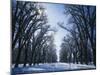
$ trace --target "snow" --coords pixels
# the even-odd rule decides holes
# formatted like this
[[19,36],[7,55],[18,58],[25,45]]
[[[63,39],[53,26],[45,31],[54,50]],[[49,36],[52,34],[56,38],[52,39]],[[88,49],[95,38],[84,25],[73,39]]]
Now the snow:
[[16,74],[31,73],[36,73],[49,72],[54,72],[63,71],[67,71],[80,70],[90,69],[94,69],[97,68],[93,65],[77,64],[69,63],[71,64],[67,63],[48,63],[42,64],[41,62],[41,64],[33,66],[31,66],[31,67],[27,65],[26,67],[22,67],[22,64],[19,64],[21,65],[17,68],[12,68],[12,73],[13,75]]
[[[27,71],[44,71],[46,69],[38,68],[30,67],[32,68],[28,68]],[[23,68],[23,71],[27,70],[25,69],[27,68]]]

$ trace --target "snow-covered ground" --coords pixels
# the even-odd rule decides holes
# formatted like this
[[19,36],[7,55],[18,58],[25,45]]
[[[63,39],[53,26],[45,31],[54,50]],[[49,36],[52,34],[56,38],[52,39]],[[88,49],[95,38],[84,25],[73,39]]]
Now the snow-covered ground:
[[17,73],[17,74],[30,73],[37,73],[48,72],[52,72],[65,71],[79,70],[92,69],[94,69],[97,68],[93,65],[89,65],[77,64],[69,63],[71,64],[65,63],[44,63],[46,64],[41,64],[29,67],[27,64],[27,67],[20,67],[22,66],[21,64],[19,68],[12,68],[12,73],[13,75]]

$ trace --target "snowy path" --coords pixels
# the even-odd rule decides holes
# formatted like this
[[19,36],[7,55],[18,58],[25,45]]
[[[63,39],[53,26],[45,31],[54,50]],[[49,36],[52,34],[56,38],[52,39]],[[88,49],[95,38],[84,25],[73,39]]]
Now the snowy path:
[[52,64],[48,63],[50,64],[46,63],[45,64],[41,64],[30,67],[29,66],[25,67],[16,68],[12,69],[12,73],[18,73],[16,74],[22,73],[20,74],[27,73],[35,73],[48,72],[52,72],[65,71],[79,70],[91,69],[95,69],[95,66],[93,65],[87,65],[79,64],[75,64],[61,63],[50,63]]

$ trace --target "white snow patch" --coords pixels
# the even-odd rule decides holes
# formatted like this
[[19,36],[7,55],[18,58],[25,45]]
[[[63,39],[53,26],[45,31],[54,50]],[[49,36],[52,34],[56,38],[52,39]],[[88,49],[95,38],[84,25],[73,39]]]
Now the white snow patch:
[[32,73],[37,72],[37,73],[40,72],[49,72],[62,71],[76,70],[87,69],[93,69],[97,68],[93,65],[77,64],[69,63],[71,64],[67,63],[46,63],[42,64],[41,62],[41,64],[29,67],[30,66],[26,67],[22,67],[22,64],[20,64],[20,69],[16,69],[15,67],[15,71],[19,72],[17,73],[24,72],[34,72]]
[[[27,71],[42,71],[46,69],[38,68],[31,67],[33,68],[28,68]],[[24,68],[23,71],[27,69],[25,68]]]

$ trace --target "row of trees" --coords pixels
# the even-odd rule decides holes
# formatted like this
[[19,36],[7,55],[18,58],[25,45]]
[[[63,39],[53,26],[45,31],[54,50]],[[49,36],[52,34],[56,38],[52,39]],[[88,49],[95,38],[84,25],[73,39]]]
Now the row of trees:
[[91,6],[77,5],[65,5],[65,11],[64,13],[66,16],[69,15],[71,16],[69,20],[68,21],[67,19],[68,23],[69,24],[63,25],[63,23],[58,23],[60,27],[66,30],[66,32],[68,32],[70,33],[66,35],[63,39],[62,46],[61,44],[60,57],[60,61],[63,62],[75,63],[88,64],[93,62],[94,65],[96,65],[96,8],[95,6]]
[[53,34],[54,30],[49,27],[51,26],[46,24],[48,23],[47,21],[47,17],[45,13],[45,8],[44,10],[43,6],[38,3],[32,2],[34,3],[30,2],[18,1],[14,4],[17,4],[12,6],[12,64],[15,64],[15,67],[18,67],[19,64],[24,64],[25,67],[27,63],[31,66],[33,64],[46,63],[56,62],[57,58],[56,53],[56,47],[55,49]]

